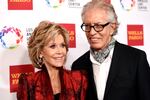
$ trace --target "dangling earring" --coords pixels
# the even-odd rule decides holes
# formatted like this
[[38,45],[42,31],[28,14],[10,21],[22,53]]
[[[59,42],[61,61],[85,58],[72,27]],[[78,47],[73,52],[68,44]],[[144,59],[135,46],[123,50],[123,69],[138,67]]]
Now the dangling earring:
[[38,62],[37,63],[40,68],[42,67],[43,63],[43,58],[40,54],[40,57],[38,57]]

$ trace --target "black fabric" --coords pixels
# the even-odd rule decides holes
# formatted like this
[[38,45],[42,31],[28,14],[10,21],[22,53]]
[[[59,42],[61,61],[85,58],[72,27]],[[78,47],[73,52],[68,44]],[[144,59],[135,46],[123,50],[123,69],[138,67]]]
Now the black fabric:
[[[150,67],[147,60],[145,52],[141,50],[116,42],[115,45],[111,63],[107,81],[103,100],[150,100]],[[88,75],[88,88],[87,93],[86,100],[98,100],[97,95],[96,87],[95,85],[93,72],[92,63],[90,60],[90,51],[89,51],[84,54],[84,55],[80,57],[75,61],[73,63],[71,68],[73,69],[71,70],[79,70],[84,69],[87,71]]]
[[54,95],[54,100],[59,100],[60,94],[61,93],[58,93]]

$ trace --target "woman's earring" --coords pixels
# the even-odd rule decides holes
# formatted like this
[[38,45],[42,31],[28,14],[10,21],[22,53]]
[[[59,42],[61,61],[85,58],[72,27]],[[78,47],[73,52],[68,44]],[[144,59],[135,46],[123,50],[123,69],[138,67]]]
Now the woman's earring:
[[43,63],[43,57],[41,56],[39,57],[38,58],[38,63],[37,63],[40,68],[42,67]]

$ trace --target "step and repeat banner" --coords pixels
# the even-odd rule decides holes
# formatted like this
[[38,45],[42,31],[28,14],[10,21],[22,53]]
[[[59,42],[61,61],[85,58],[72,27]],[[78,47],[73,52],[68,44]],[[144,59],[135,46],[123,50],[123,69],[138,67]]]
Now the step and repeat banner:
[[[84,4],[92,0],[0,0],[0,96],[1,100],[16,100],[16,93],[18,81],[18,77],[20,76],[20,73],[32,73],[36,71],[32,66],[28,54],[27,46],[28,40],[31,34],[40,21],[44,20],[48,20],[59,24],[66,28],[69,32],[69,48],[68,59],[65,66],[68,69],[70,69],[71,63],[90,48],[86,39],[85,33],[81,30],[80,25],[82,24],[81,17],[81,11]],[[150,24],[149,26],[150,20],[150,1],[146,0],[106,0],[113,4],[116,10],[116,11],[120,25],[118,30],[118,34],[114,37],[120,42],[145,51],[147,55],[147,58],[150,64],[150,49],[149,51],[150,46],[149,41],[150,43]]]

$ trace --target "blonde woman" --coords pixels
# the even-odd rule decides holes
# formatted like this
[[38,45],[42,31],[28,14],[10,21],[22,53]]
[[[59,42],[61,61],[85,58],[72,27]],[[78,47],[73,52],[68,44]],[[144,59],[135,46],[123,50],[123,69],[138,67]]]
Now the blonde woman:
[[28,47],[29,53],[29,55],[34,67],[40,69],[39,71],[35,73],[30,75],[22,74],[19,79],[19,84],[17,94],[17,99],[20,100],[84,100],[86,94],[86,90],[87,84],[86,75],[84,71],[75,71],[71,72],[71,71],[65,69],[64,66],[65,63],[68,50],[68,40],[69,34],[65,29],[58,25],[54,23],[50,23],[49,21],[43,21],[39,23],[39,24],[34,30],[29,41]]

